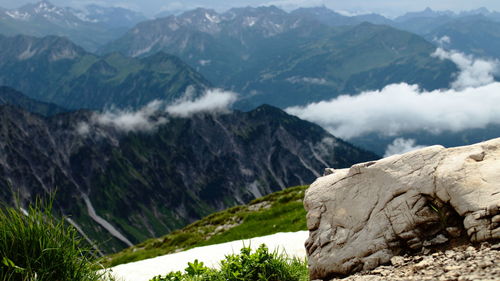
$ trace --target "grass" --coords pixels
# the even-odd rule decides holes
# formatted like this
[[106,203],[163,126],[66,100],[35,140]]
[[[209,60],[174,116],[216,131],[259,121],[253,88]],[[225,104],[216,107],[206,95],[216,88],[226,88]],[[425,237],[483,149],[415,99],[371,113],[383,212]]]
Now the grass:
[[290,259],[288,256],[275,252],[270,252],[265,245],[261,245],[253,254],[249,246],[242,248],[240,254],[233,254],[226,256],[226,258],[220,262],[220,269],[213,269],[205,267],[203,263],[196,260],[188,264],[184,272],[172,272],[162,276],[157,276],[149,281],[253,281],[304,281],[309,280],[308,276],[307,261],[294,258]]
[[306,230],[306,213],[302,204],[304,193],[308,186],[297,186],[273,193],[255,200],[246,205],[238,206],[210,215],[194,223],[160,238],[151,239],[112,255],[106,257],[100,261],[104,266],[109,267],[125,263],[136,261],[185,250],[196,247],[217,244],[241,239],[245,239],[282,232],[288,232]]
[[45,281],[62,280],[87,281],[102,280],[103,276],[95,271],[95,265],[91,260],[93,254],[82,245],[82,241],[75,229],[66,223],[64,219],[57,219],[53,217],[51,204],[44,204],[38,199],[35,204],[31,205],[25,213],[17,209],[9,207],[0,207],[0,281]]

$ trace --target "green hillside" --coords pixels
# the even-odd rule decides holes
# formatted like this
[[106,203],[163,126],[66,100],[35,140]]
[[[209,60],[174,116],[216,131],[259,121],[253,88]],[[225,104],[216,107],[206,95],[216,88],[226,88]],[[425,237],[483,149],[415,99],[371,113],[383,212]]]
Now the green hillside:
[[44,102],[54,103],[67,109],[102,109],[106,107],[115,106],[121,108],[138,108],[156,99],[170,101],[177,99],[184,94],[187,88],[191,86],[199,90],[206,88],[211,84],[194,70],[184,63],[179,58],[161,52],[143,59],[129,58],[116,53],[103,56],[98,56],[87,52],[65,38],[52,36],[41,38],[25,36],[5,37],[0,35],[0,84],[10,87],[22,92],[29,97]]
[[101,262],[106,266],[112,266],[181,251],[196,247],[222,243],[231,241],[268,235],[280,232],[290,232],[306,230],[305,212],[302,201],[306,190],[308,186],[296,186],[253,200],[249,204],[237,206],[208,216],[179,230],[173,232],[163,237],[151,239],[112,255],[105,257]]

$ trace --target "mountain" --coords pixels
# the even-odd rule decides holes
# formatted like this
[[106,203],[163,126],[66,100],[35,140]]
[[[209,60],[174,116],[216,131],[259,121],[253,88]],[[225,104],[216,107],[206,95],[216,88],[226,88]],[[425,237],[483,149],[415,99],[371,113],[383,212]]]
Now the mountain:
[[451,38],[450,43],[445,46],[465,53],[472,54],[483,57],[488,57],[499,58],[498,53],[500,41],[497,30],[500,23],[500,13],[483,8],[457,13],[450,11],[437,11],[427,8],[423,11],[409,12],[392,20],[376,14],[371,14],[355,16],[346,16],[331,10],[323,6],[324,7],[300,8],[291,13],[312,20],[317,20],[329,26],[338,26],[355,25],[365,22],[388,25],[403,30],[421,35],[430,42],[432,42],[445,36]]
[[391,20],[377,14],[365,14],[361,15],[349,16],[343,15],[328,8],[324,6],[319,7],[299,8],[290,13],[302,17],[307,18],[311,20],[317,20],[326,25],[331,26],[335,26],[356,25],[365,22],[376,24],[382,24],[389,25],[393,22]]
[[334,137],[318,126],[291,116],[280,110],[269,106],[262,106],[250,112],[236,112],[221,115],[201,114],[186,118],[176,118],[160,112],[150,118],[155,119],[165,118],[166,122],[156,130],[147,132],[125,132],[106,123],[99,123],[96,113],[80,111],[45,118],[10,106],[0,106],[0,201],[12,204],[16,193],[24,204],[39,195],[45,196],[56,190],[55,204],[85,236],[94,240],[102,251],[112,252],[150,238],[165,234],[212,212],[242,203],[288,186],[309,183],[322,173],[325,166],[346,167],[358,162],[368,161],[379,157]]
[[433,38],[441,38],[446,36],[450,39],[446,47],[458,50],[462,52],[480,57],[493,58],[500,59],[500,21],[494,21],[483,15],[476,15],[472,16],[462,17],[445,23],[435,28],[424,36],[430,40]]
[[0,86],[0,105],[10,105],[19,107],[27,111],[45,116],[50,116],[62,113],[69,111],[54,104],[41,102],[29,98],[20,92],[8,87]]
[[100,46],[107,42],[117,38],[121,35],[129,28],[138,22],[145,19],[143,16],[131,11],[119,8],[102,8],[94,5],[88,7],[84,10],[79,10],[68,8],[57,7],[46,1],[42,1],[37,3],[24,5],[21,8],[8,10],[0,10],[0,34],[11,36],[20,34],[41,37],[49,35],[64,36],[70,39],[90,51],[94,51]]
[[156,99],[171,101],[180,98],[190,86],[200,90],[209,86],[209,82],[196,72],[176,57],[159,52],[153,56],[141,59],[125,57],[116,53],[100,56],[89,53],[64,38],[52,36],[41,38],[25,36],[5,37],[0,35],[0,84],[14,88],[34,99],[55,104],[70,109],[100,109],[114,105],[121,108],[129,107],[138,108]]
[[428,7],[422,11],[413,12],[409,12],[401,16],[394,19],[395,22],[403,22],[416,19],[423,18],[432,19],[430,18],[449,17],[455,17],[456,15],[454,12],[450,11],[435,11]]
[[275,6],[252,8],[236,8],[220,14],[212,10],[197,9],[182,14],[140,23],[119,39],[102,48],[100,53],[119,52],[127,56],[140,57],[164,51],[178,56],[216,85],[242,93],[246,98],[238,104],[238,108],[249,109],[264,103],[282,107],[307,103],[332,98],[343,93],[354,94],[361,90],[377,88],[393,82],[417,83],[428,89],[447,87],[456,68],[451,62],[438,61],[430,56],[436,47],[421,37],[386,26],[364,23],[354,26],[332,27],[298,13],[288,13]]
[[80,10],[74,10],[74,13],[83,19],[89,21],[100,24],[102,26],[106,26],[109,28],[128,28],[132,27],[136,24],[147,19],[144,15],[138,12],[119,7],[104,7],[93,4],[91,5],[87,5],[84,9]]
[[467,53],[482,56],[499,58],[498,53],[499,40],[498,27],[500,23],[500,13],[483,8],[457,13],[449,11],[436,11],[428,8],[423,11],[408,13],[395,19],[391,25],[397,28],[415,33],[423,36],[430,41],[433,41],[446,36],[450,38],[450,42],[446,47],[452,48]]

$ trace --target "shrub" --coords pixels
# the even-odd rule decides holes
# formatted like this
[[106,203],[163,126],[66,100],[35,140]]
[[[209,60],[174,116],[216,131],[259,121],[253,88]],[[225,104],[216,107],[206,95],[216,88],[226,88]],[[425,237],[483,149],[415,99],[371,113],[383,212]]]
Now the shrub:
[[88,281],[98,280],[102,277],[94,269],[94,265],[90,261],[90,251],[82,248],[82,241],[77,232],[72,226],[66,224],[64,219],[55,219],[52,215],[52,203],[44,204],[38,199],[35,204],[29,207],[26,214],[16,209],[9,207],[0,207],[0,280],[5,281],[53,281],[57,280]]
[[180,272],[172,272],[164,276],[157,276],[149,281],[248,281],[303,281],[308,280],[307,262],[295,258],[290,259],[285,255],[281,255],[276,252],[270,253],[265,245],[261,245],[253,254],[250,247],[242,247],[240,254],[229,255],[222,261],[220,270],[216,270],[205,267],[202,262],[195,261],[188,264],[184,274]]

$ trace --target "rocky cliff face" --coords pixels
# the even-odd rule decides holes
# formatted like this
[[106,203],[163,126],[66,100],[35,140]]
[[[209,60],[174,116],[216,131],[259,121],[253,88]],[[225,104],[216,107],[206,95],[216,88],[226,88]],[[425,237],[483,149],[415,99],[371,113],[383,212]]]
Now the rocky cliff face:
[[367,270],[390,261],[392,257],[406,251],[415,251],[438,244],[446,243],[450,238],[465,235],[473,242],[500,239],[500,138],[489,141],[470,146],[446,149],[441,146],[435,146],[401,155],[397,155],[374,162],[369,162],[355,165],[349,169],[329,171],[330,175],[319,178],[312,184],[305,197],[305,206],[308,212],[307,219],[310,236],[306,244],[309,257],[311,279],[329,280],[335,276],[350,274],[362,270]]
[[85,236],[94,241],[102,251],[111,252],[148,238],[160,236],[210,213],[261,196],[288,186],[310,183],[325,166],[346,167],[356,162],[376,159],[376,155],[358,149],[332,136],[318,126],[288,115],[279,109],[263,106],[249,113],[237,112],[221,115],[201,114],[188,118],[176,118],[160,112],[150,118],[165,120],[162,126],[150,131],[124,131],[109,124],[95,124],[96,113],[81,111],[44,118],[9,106],[1,106],[0,114],[0,200],[14,205],[14,194],[18,194],[24,205],[38,195],[44,196],[56,190],[55,204]]

